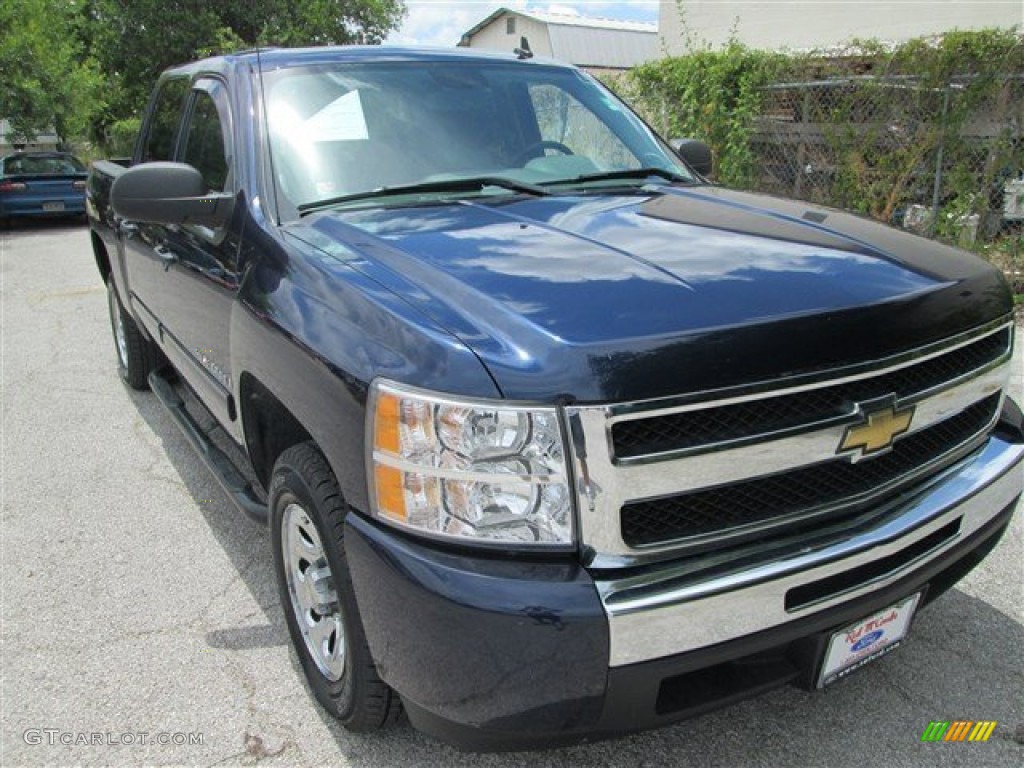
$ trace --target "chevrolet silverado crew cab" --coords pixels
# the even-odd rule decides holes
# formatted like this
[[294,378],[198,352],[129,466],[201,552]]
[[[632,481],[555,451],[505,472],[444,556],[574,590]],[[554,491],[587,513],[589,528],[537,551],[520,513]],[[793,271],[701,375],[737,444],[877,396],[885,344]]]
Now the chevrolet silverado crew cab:
[[900,645],[919,610],[954,584],[998,543],[1021,495],[1024,448],[1020,409],[1005,395],[1014,332],[1011,294],[1001,274],[972,255],[832,209],[721,188],[701,176],[707,148],[696,142],[667,144],[600,83],[573,67],[525,56],[357,47],[246,52],[172,68],[156,84],[130,163],[97,162],[87,189],[96,263],[105,282],[120,372],[132,387],[154,389],[237,505],[268,523],[284,618],[312,693],[349,729],[377,729],[403,705],[413,726],[466,749],[508,749],[571,743],[663,725],[784,684],[825,687]]

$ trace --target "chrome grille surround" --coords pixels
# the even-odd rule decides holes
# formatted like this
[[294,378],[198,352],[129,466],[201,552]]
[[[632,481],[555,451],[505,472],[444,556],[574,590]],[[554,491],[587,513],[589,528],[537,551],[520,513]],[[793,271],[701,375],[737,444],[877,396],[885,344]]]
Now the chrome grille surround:
[[[633,502],[669,497],[796,470],[836,459],[847,429],[863,420],[862,403],[850,403],[846,413],[778,431],[747,435],[740,439],[709,443],[647,455],[616,458],[612,435],[616,423],[710,409],[843,386],[922,365],[996,334],[1005,334],[1005,352],[974,369],[962,371],[950,379],[904,397],[892,392],[895,408],[915,408],[910,428],[898,440],[918,433],[956,415],[991,396],[1001,399],[1008,377],[1012,343],[1012,321],[1004,319],[955,338],[880,361],[786,381],[782,387],[778,381],[721,391],[697,393],[671,399],[624,404],[568,407],[565,411],[571,433],[570,451],[577,481],[579,528],[588,566],[598,569],[632,566],[680,556],[692,549],[727,548],[732,541],[764,533],[784,535],[787,527],[824,512],[817,508],[699,536],[683,537],[632,547],[623,539],[620,518],[622,507]],[[901,488],[914,481],[921,483],[964,455],[948,451],[899,478]],[[987,424],[959,447],[965,450],[991,427],[998,415],[998,406]],[[849,500],[849,504],[883,501],[889,486],[872,495]],[[829,504],[829,511],[843,507],[841,502]],[[845,458],[855,462],[859,457],[851,454]]]

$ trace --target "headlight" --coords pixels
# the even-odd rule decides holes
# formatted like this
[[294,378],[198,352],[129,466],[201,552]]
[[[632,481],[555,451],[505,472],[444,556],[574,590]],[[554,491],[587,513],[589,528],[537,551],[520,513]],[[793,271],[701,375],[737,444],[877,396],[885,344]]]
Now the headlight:
[[564,442],[557,411],[549,407],[519,407],[484,401],[461,401],[380,381],[371,387],[368,437],[370,449],[369,480],[374,514],[382,520],[424,534],[475,542],[531,547],[570,547],[573,543],[573,516],[565,463]]

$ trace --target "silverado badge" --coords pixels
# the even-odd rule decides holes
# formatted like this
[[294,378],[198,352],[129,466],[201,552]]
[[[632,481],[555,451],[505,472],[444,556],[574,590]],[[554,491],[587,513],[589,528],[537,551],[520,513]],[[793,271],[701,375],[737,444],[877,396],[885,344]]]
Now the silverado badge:
[[864,416],[861,423],[848,427],[845,431],[837,452],[841,454],[852,451],[860,451],[851,456],[851,460],[855,462],[863,458],[885,452],[891,448],[895,439],[909,430],[914,414],[914,406],[897,409],[893,398],[886,406],[877,403],[858,404],[858,411]]

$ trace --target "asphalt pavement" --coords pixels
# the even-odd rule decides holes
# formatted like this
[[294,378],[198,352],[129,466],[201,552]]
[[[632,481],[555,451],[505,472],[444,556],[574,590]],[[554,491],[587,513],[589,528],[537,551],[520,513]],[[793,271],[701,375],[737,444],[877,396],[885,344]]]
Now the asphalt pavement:
[[[304,684],[277,602],[267,531],[235,510],[151,394],[128,391],[116,374],[104,290],[93,261],[87,229],[81,225],[41,224],[0,232],[0,376],[2,380],[2,444],[0,541],[0,765],[149,765],[516,766],[783,766],[848,767],[864,762],[888,766],[1021,766],[1024,762],[1024,560],[1021,511],[997,551],[959,586],[918,615],[906,646],[820,694],[786,688],[686,723],[609,742],[528,754],[471,755],[457,752],[415,732],[405,719],[380,735],[349,734],[322,713]],[[922,743],[920,737],[930,720],[997,720],[995,732],[986,743]],[[1019,352],[1015,358],[1014,387],[1019,398],[1024,375]]]

